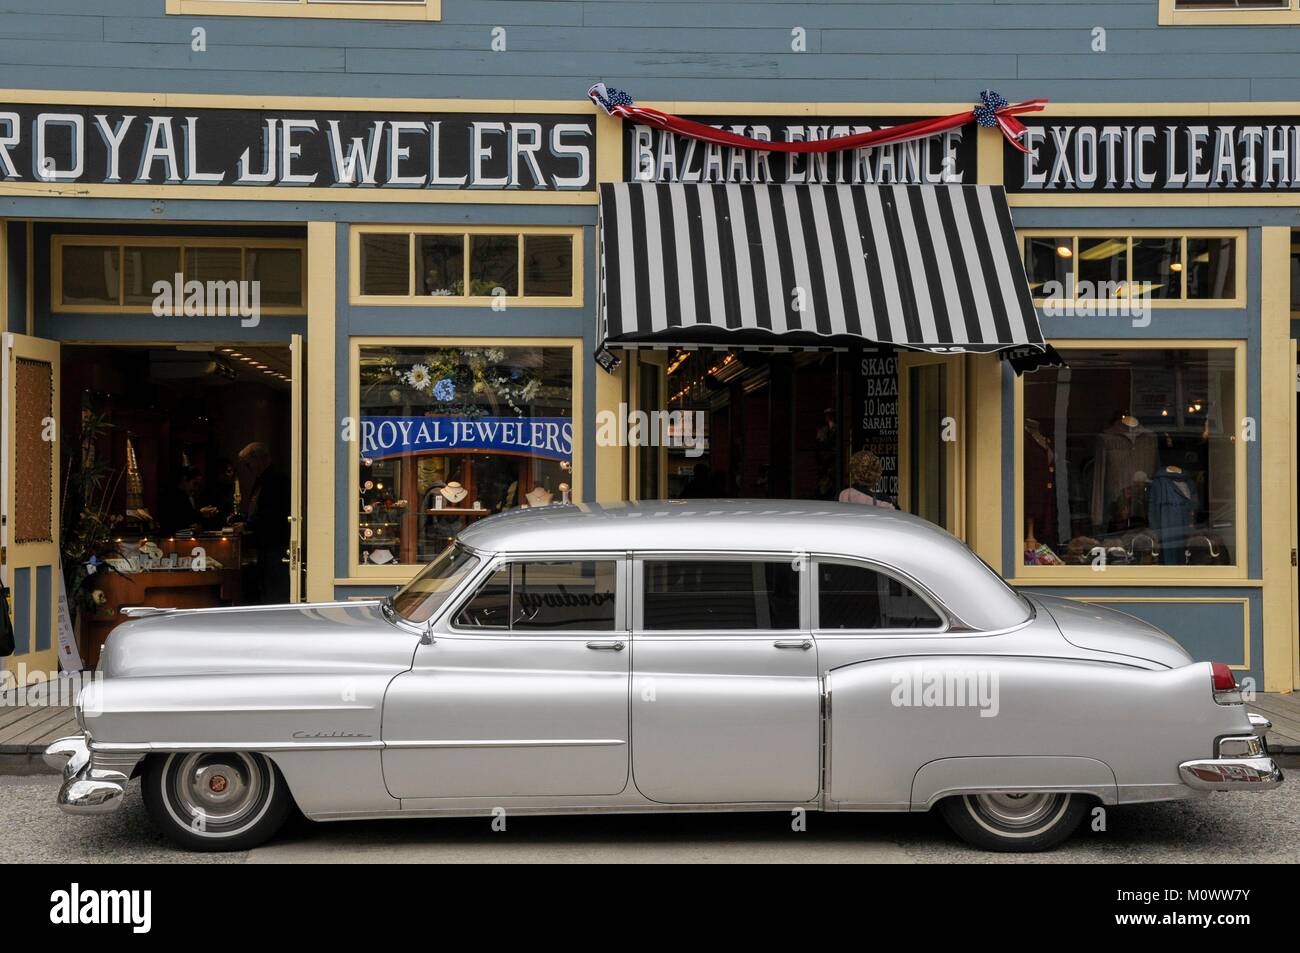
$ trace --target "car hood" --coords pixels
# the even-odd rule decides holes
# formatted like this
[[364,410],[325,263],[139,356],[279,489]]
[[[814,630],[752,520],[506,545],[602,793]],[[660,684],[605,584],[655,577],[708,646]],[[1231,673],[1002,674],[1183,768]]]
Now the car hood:
[[100,671],[106,677],[189,674],[237,674],[297,672],[323,674],[409,667],[418,636],[386,620],[377,601],[218,609],[165,610],[128,621],[112,631],[101,654]]
[[1092,604],[1054,596],[1026,594],[1036,605],[1050,614],[1064,638],[1075,647],[1137,658],[1172,668],[1185,665],[1193,661],[1188,652],[1172,637],[1157,627],[1126,613]]

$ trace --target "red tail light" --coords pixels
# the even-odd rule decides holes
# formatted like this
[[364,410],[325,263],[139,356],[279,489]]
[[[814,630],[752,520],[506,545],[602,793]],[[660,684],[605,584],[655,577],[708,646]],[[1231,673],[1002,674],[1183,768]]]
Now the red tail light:
[[1235,677],[1230,668],[1224,663],[1212,662],[1212,685],[1215,692],[1235,691],[1237,687]]

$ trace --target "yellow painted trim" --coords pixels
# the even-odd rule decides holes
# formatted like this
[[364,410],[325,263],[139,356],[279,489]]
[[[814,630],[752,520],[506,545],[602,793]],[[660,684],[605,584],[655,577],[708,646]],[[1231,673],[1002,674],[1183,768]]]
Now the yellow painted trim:
[[967,513],[967,543],[991,566],[1001,565],[1003,528],[1001,505],[989,505],[989,501],[1000,501],[1002,497],[1002,386],[1003,362],[981,355],[968,355],[966,415],[978,425],[966,427],[968,448]]
[[[354,440],[359,441],[360,400],[358,372],[361,348],[366,346],[507,347],[567,347],[571,350],[573,365],[573,396],[571,413],[574,425],[571,483],[571,500],[576,503],[584,500],[583,470],[584,452],[584,374],[586,363],[582,338],[561,337],[356,336],[349,338],[348,386],[350,419],[358,425],[353,427]],[[349,576],[343,581],[335,579],[335,585],[374,585],[391,583],[402,584],[414,577],[422,566],[411,565],[398,572],[393,567],[364,565],[358,560],[355,543],[359,536],[359,515],[356,505],[348,504],[348,544],[347,561]],[[360,460],[359,453],[348,451],[348,500],[354,500],[358,494]]]
[[1181,605],[1186,604],[1241,604],[1243,619],[1242,635],[1243,639],[1242,662],[1235,664],[1229,663],[1229,668],[1236,670],[1249,670],[1251,666],[1251,636],[1250,603],[1249,598],[1229,597],[1198,597],[1176,598],[1161,596],[1118,596],[1114,597],[1096,596],[1068,596],[1070,600],[1091,604],[1128,603]]
[[[1152,299],[1143,303],[1154,309],[1235,309],[1248,307],[1247,273],[1247,230],[1242,228],[1131,229],[1075,228],[1054,229],[1032,228],[1017,230],[1021,254],[1024,255],[1024,240],[1028,238],[1070,238],[1074,262],[1079,260],[1078,244],[1080,238],[1110,237],[1128,240],[1136,238],[1195,238],[1214,237],[1231,238],[1235,241],[1234,260],[1234,285],[1236,292],[1233,298],[1215,299]],[[1127,257],[1128,271],[1126,280],[1132,285],[1133,257],[1131,253]],[[1185,260],[1181,276],[1182,295],[1186,294],[1187,270]],[[1034,304],[1040,308],[1046,307],[1050,299],[1036,298]],[[1186,242],[1182,246],[1182,255],[1186,258]]]
[[977,127],[977,165],[976,182],[981,185],[1003,185],[1005,169],[1003,155],[1005,145],[1003,135],[999,129]]
[[[1300,621],[1300,570],[1293,564],[1290,570],[1291,594],[1291,617],[1290,622],[1292,666],[1292,690],[1300,690]],[[1289,432],[1291,461],[1289,499],[1295,505],[1300,491],[1300,479],[1296,465],[1300,441],[1296,431],[1300,423],[1294,416]],[[1289,527],[1292,554],[1300,551],[1300,530],[1297,526],[1300,515],[1293,505]],[[1297,360],[1298,341],[1292,339],[1288,350],[1291,357],[1291,369],[1293,381],[1300,372],[1300,364]],[[1294,410],[1296,406],[1294,402],[1290,405]]]
[[[1019,584],[1046,586],[1060,585],[1104,587],[1122,584],[1165,586],[1184,581],[1188,584],[1204,586],[1243,582],[1248,578],[1247,505],[1248,476],[1245,440],[1235,439],[1235,537],[1233,550],[1236,566],[1106,566],[1104,570],[1095,570],[1090,566],[1023,566],[1025,524],[1024,519],[1023,449],[1024,383],[1022,376],[1014,381],[1013,418],[1013,446],[1014,534],[1016,550],[1013,556],[1013,580]],[[1164,348],[1200,348],[1232,351],[1234,355],[1234,410],[1238,424],[1247,413],[1246,341],[1237,339],[1063,339],[1051,342],[1057,349],[1122,350],[1158,350]]]
[[628,383],[634,352],[628,354],[612,374],[598,369],[593,372],[595,391],[595,403],[597,418],[595,456],[595,501],[599,503],[612,503],[630,499],[628,476],[628,465],[629,449],[618,444],[602,445],[599,441],[600,428],[598,424],[602,413],[611,413],[617,416],[619,404],[628,402]]
[[1294,0],[1286,8],[1271,10],[1256,10],[1231,8],[1200,10],[1177,10],[1175,0],[1159,0],[1158,25],[1188,25],[1193,26],[1216,25],[1271,25],[1300,23],[1300,13]]
[[371,20],[438,21],[441,17],[441,0],[411,0],[405,3],[358,3],[297,0],[166,0],[166,15],[282,17]]
[[[503,301],[507,309],[514,307],[536,308],[541,307],[568,308],[584,307],[584,226],[492,226],[470,225],[442,226],[426,225],[354,225],[349,228],[349,301],[350,305],[414,307],[477,307],[490,308]],[[481,235],[511,235],[519,237],[518,274],[519,287],[526,291],[523,274],[524,260],[522,249],[523,238],[533,235],[565,235],[571,238],[573,262],[572,294],[565,296],[538,296],[522,295],[497,298],[490,296],[437,296],[416,294],[415,236],[428,234]],[[368,234],[403,234],[408,234],[408,251],[411,261],[408,277],[408,295],[361,295],[360,244],[362,236]],[[464,256],[465,284],[467,288],[470,259],[467,248]]]
[[[1109,588],[1153,587],[1170,588],[1192,588],[1261,589],[1264,583],[1259,579],[1232,579],[1223,581],[1185,578],[1172,580],[1161,578],[1126,577],[1121,579],[1114,579],[1099,585]],[[1008,584],[1020,588],[1049,588],[1058,585],[1049,579],[1030,580],[1022,579],[1007,579]],[[1067,588],[1082,588],[1077,582],[1068,581],[1060,587]]]
[[1270,225],[1261,229],[1260,296],[1260,462],[1261,562],[1263,581],[1263,614],[1265,691],[1291,690],[1296,634],[1291,608],[1292,588],[1291,544],[1295,526],[1295,499],[1292,476],[1297,461],[1291,450],[1295,432],[1296,390],[1294,372],[1295,355],[1290,332],[1290,228]]
[[336,320],[335,284],[336,268],[336,223],[315,221],[307,224],[307,254],[310,291],[307,321],[307,374],[314,387],[314,396],[308,396],[309,407],[306,430],[307,489],[306,510],[306,593],[308,601],[328,601],[332,599],[335,557],[335,466],[339,421],[334,399]]
[[250,249],[281,248],[300,251],[301,269],[300,282],[304,303],[299,307],[281,306],[260,308],[263,315],[304,315],[308,308],[308,273],[306,243],[303,239],[168,236],[76,235],[59,234],[51,237],[51,261],[50,308],[53,313],[152,314],[152,307],[143,305],[99,305],[67,304],[62,300],[64,248],[68,246],[90,246],[113,247],[118,249],[119,301],[124,301],[125,270],[122,257],[127,247],[177,247],[180,251],[180,268],[184,271],[186,250],[191,248],[236,247],[241,248],[241,280],[247,280],[246,250]]

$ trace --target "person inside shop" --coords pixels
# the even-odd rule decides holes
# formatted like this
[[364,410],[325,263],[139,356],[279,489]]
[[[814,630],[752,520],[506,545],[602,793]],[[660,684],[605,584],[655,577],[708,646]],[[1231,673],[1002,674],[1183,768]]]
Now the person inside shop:
[[284,561],[289,544],[290,488],[289,479],[274,464],[269,449],[262,442],[253,442],[244,447],[238,455],[238,474],[243,496],[245,514],[243,524],[245,545],[255,560],[245,573],[244,579],[256,601],[266,604],[286,603],[289,597],[288,569]]
[[853,454],[849,462],[849,485],[838,494],[838,502],[868,505],[889,509],[895,509],[893,503],[879,497],[879,485],[883,472],[883,466],[878,456],[869,450],[863,449]]
[[227,457],[221,456],[212,461],[204,485],[204,503],[214,511],[213,516],[204,520],[205,529],[219,530],[236,510],[235,490],[237,477],[234,463]]
[[217,508],[210,505],[200,505],[204,481],[202,473],[197,467],[187,466],[181,470],[177,481],[164,495],[159,507],[160,527],[163,533],[171,535],[199,532],[205,523],[219,514]]

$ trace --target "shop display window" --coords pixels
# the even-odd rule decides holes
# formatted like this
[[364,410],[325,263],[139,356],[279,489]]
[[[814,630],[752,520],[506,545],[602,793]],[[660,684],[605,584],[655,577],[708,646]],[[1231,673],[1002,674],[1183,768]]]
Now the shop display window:
[[[262,312],[300,315],[306,308],[305,242],[293,239],[151,237],[146,239],[121,236],[57,236],[53,238],[54,290],[52,306],[55,312],[152,312],[158,297],[155,287],[160,281],[173,288],[179,273],[185,282],[198,281],[203,283],[258,282],[258,303]],[[251,292],[230,288],[223,299],[236,303],[251,300]],[[224,313],[219,305],[211,314]]]
[[573,454],[574,350],[567,346],[452,346],[441,344],[425,346],[360,345],[359,349],[359,410],[356,559],[361,566],[423,565],[440,553],[458,532],[484,516],[522,506],[539,506],[571,500]]
[[579,229],[558,229],[534,232],[467,230],[433,228],[373,231],[359,228],[353,235],[354,276],[353,295],[365,304],[490,304],[503,296],[517,303],[577,305],[580,301]]
[[1114,299],[1143,294],[1156,302],[1220,302],[1237,304],[1242,293],[1237,235],[1138,234],[1134,235],[1026,233],[1022,237],[1025,268],[1031,291],[1036,299]]
[[1231,348],[1060,349],[1066,366],[1040,369],[1025,376],[1022,420],[1023,560],[1024,565],[1142,566],[1235,565],[1237,533],[1238,425],[1242,408],[1238,406],[1236,352]]

